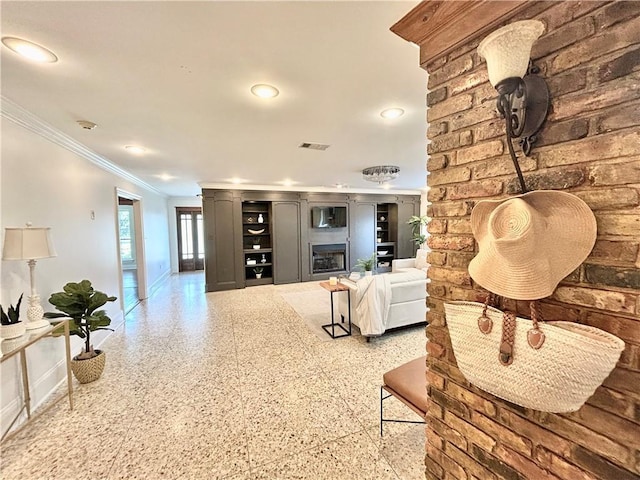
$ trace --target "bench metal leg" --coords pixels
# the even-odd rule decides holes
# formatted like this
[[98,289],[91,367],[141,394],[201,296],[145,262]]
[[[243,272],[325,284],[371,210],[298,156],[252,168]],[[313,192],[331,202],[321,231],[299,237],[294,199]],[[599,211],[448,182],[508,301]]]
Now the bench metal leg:
[[383,401],[392,396],[392,394],[387,394],[389,395],[384,396],[383,392],[384,390],[384,386],[380,386],[380,436],[383,437],[383,422],[405,423],[418,424],[426,424],[426,421],[415,421],[395,419],[385,419],[383,413]]

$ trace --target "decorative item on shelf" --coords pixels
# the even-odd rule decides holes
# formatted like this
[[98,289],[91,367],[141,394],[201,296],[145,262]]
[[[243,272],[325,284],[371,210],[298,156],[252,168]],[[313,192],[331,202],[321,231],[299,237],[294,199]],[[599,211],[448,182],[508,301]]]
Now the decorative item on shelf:
[[381,231],[382,229],[382,227],[381,226],[377,226],[376,229],[377,231]]
[[264,219],[262,214],[259,214],[257,220],[258,223],[264,223]]
[[376,253],[374,252],[371,256],[365,259],[357,259],[356,263],[356,267],[363,269],[365,273],[365,276],[369,276],[373,274],[372,273],[373,268],[376,263]]
[[364,179],[368,181],[375,182],[381,184],[394,179],[398,177],[400,169],[398,166],[388,165],[381,165],[379,166],[368,167],[362,170],[362,174]]
[[520,137],[520,144],[525,155],[529,155],[533,144],[537,140],[536,135],[546,118],[550,104],[549,91],[545,80],[538,76],[539,68],[534,66],[530,59],[531,50],[534,43],[544,31],[544,24],[537,20],[525,20],[506,25],[487,36],[479,45],[477,50],[479,55],[486,59],[490,83],[498,92],[497,109],[505,119],[507,142],[508,149],[520,183],[522,194],[527,192],[525,182],[512,143],[512,139]]
[[246,220],[247,223],[254,223],[254,221],[253,217],[248,217]]
[[386,219],[386,217],[384,216],[380,216],[379,219],[379,221],[384,222]]
[[56,257],[56,253],[50,235],[50,227],[32,227],[30,222],[23,228],[6,227],[5,232],[5,238],[2,256],[3,260],[27,260],[30,272],[31,295],[28,297],[29,305],[27,312],[27,318],[26,329],[36,329],[49,325],[48,321],[43,318],[44,311],[40,303],[40,298],[36,291],[35,273],[36,260],[46,258]]
[[257,250],[261,248],[260,242],[260,238],[258,237],[259,238],[255,238],[251,241],[253,241],[253,246],[252,244],[253,249]]
[[421,246],[426,240],[426,235],[422,233],[424,228],[427,224],[430,219],[427,215],[418,216],[414,216],[409,217],[411,218],[406,222],[411,226],[412,232],[412,242],[416,243],[417,246]]
[[256,265],[257,263],[256,259],[254,259],[248,258],[246,264],[249,265]]
[[0,307],[0,338],[5,339],[11,339],[20,337],[25,333],[26,329],[25,323],[20,320],[20,308],[23,295],[21,294],[15,308],[11,305],[8,307],[6,314],[1,304]]
[[389,267],[389,262],[378,262],[378,267],[384,268]]
[[257,279],[261,279],[263,272],[263,267],[255,267],[253,270]]
[[377,255],[383,256],[388,254],[389,251],[387,250],[378,250]]
[[259,230],[248,229],[248,232],[251,234],[257,235],[258,234],[262,234],[265,230],[265,228],[263,228]]
[[262,254],[261,263],[266,263],[267,261],[265,254]]
[[382,243],[382,239],[381,237],[377,237],[376,241],[378,242],[376,243]]
[[116,301],[116,296],[108,296],[104,293],[94,289],[90,281],[83,280],[78,283],[70,282],[65,285],[62,292],[53,293],[49,299],[49,303],[62,313],[54,312],[45,312],[45,317],[50,319],[61,318],[70,318],[74,320],[69,324],[71,334],[75,334],[84,339],[84,345],[80,354],[75,356],[71,361],[71,368],[74,375],[80,383],[87,383],[97,380],[101,375],[105,365],[106,355],[103,350],[94,350],[90,336],[92,331],[103,330],[113,330],[108,327],[112,321],[104,310],[97,310],[108,302]]

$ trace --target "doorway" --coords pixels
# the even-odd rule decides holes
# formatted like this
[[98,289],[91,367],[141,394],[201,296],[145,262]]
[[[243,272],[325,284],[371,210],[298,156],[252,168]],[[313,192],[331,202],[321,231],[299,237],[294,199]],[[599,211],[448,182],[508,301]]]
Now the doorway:
[[118,241],[121,278],[121,291],[122,307],[125,314],[132,310],[145,297],[144,264],[144,254],[141,230],[142,231],[140,199],[130,194],[117,190],[117,211]]
[[177,223],[178,245],[179,272],[202,270],[204,269],[204,234],[202,209],[199,207],[176,207]]

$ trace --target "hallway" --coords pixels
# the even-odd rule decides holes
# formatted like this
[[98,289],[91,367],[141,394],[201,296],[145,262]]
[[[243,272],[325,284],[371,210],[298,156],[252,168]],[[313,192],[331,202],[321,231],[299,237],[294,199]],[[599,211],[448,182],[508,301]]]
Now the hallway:
[[[379,386],[384,372],[424,353],[424,326],[395,332],[368,343],[360,335],[334,340],[313,334],[280,294],[287,292],[318,289],[319,294],[327,294],[315,283],[258,286],[246,289],[204,294],[204,276],[201,272],[173,275],[162,287],[128,314],[124,324],[100,346],[107,352],[107,366],[100,380],[88,385],[75,384],[76,408],[71,412],[65,403],[33,422],[2,446],[1,475],[3,479],[179,479],[407,479],[424,479],[424,426],[409,424],[386,424],[384,440],[378,436]],[[394,399],[387,400],[386,416],[416,420],[415,414]]]

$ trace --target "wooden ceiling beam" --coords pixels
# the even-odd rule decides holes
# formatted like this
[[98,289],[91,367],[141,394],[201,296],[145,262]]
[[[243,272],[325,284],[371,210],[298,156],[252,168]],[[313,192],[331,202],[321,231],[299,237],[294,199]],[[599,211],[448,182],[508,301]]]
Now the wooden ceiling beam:
[[448,0],[424,0],[400,20],[391,27],[391,31],[408,41],[420,46],[420,64],[424,69],[430,63],[475,38],[490,31],[526,7],[527,2],[522,0],[472,0],[468,1]]

